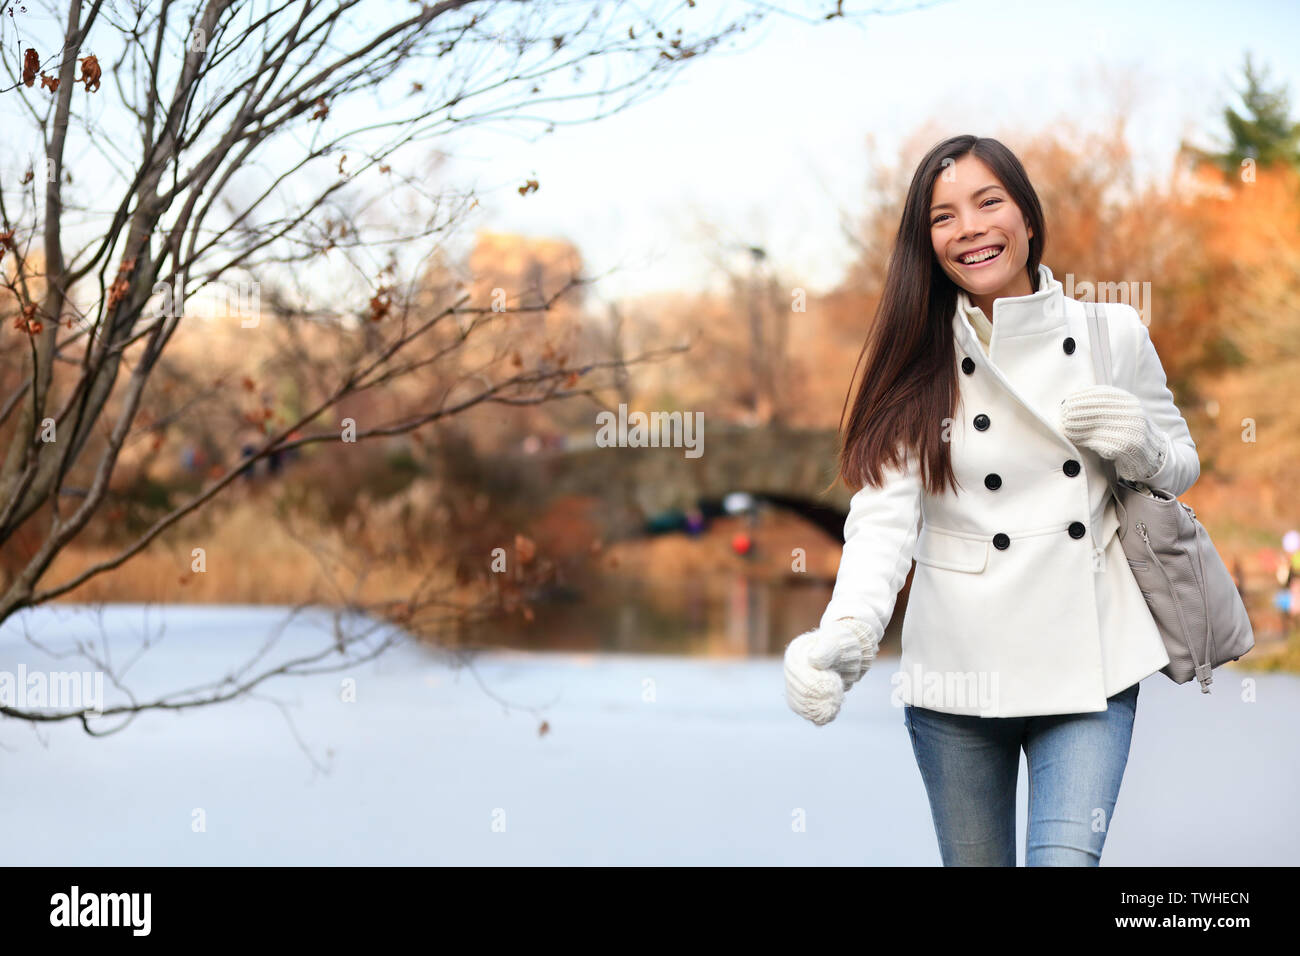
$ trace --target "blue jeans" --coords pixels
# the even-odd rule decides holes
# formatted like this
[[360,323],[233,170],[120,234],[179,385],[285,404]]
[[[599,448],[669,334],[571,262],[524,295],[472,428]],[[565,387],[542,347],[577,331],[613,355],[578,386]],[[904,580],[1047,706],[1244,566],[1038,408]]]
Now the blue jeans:
[[1139,686],[1135,684],[1109,698],[1106,712],[999,718],[949,714],[917,706],[904,705],[904,718],[929,801],[944,866],[1016,866],[1016,793],[1020,751],[1025,750],[1028,766],[1029,790],[1026,866],[1098,866],[1128,756]]

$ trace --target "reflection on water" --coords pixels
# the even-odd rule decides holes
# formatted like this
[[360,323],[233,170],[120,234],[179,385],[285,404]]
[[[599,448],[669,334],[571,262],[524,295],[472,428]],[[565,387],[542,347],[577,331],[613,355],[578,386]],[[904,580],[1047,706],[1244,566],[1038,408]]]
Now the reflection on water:
[[738,571],[686,577],[671,591],[661,587],[651,589],[634,580],[617,579],[588,590],[574,600],[533,605],[534,620],[528,623],[520,615],[479,626],[467,632],[467,643],[477,646],[498,646],[535,650],[594,651],[702,655],[726,657],[780,655],[792,638],[816,625],[831,596],[832,582],[796,575],[775,582],[755,578]]

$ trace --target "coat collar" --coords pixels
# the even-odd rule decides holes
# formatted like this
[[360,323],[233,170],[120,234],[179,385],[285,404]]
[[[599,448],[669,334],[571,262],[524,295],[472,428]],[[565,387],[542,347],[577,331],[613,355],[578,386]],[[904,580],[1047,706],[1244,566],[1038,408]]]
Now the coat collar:
[[[1039,277],[1039,291],[1024,296],[997,298],[993,304],[991,351],[994,342],[1003,338],[1053,330],[1066,325],[1063,287],[1045,264],[1038,265]],[[959,289],[953,324],[954,332],[968,351],[981,351],[978,338],[966,314],[966,310],[975,308],[965,290]]]

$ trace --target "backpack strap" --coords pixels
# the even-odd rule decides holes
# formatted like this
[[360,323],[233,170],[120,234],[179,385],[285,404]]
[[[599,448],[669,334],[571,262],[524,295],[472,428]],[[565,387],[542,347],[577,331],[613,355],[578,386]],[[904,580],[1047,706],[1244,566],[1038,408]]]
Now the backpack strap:
[[[1097,384],[1109,385],[1113,382],[1108,325],[1106,311],[1103,303],[1085,301],[1083,303],[1087,319],[1090,348]],[[1102,466],[1108,480],[1108,487],[1114,500],[1121,523],[1120,532],[1123,536],[1127,516],[1117,488],[1119,477],[1112,460],[1102,458]]]
[[1103,304],[1095,302],[1083,302],[1088,321],[1092,357],[1095,371],[1097,384],[1112,384],[1112,371],[1107,318]]

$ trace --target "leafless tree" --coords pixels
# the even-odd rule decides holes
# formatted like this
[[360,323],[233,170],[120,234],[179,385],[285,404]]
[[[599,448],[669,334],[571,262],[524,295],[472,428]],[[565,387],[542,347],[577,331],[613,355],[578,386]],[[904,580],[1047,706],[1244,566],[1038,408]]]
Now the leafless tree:
[[[67,594],[134,557],[166,530],[221,495],[251,463],[308,444],[342,440],[329,415],[362,395],[402,395],[402,379],[438,369],[419,397],[356,424],[355,441],[408,433],[487,404],[530,405],[593,392],[607,371],[651,356],[574,362],[503,363],[490,333],[528,312],[545,311],[587,279],[574,275],[539,301],[516,287],[502,301],[480,302],[429,259],[477,200],[431,184],[439,167],[420,169],[415,150],[486,122],[541,129],[602,119],[670,82],[683,66],[780,8],[741,2],[734,18],[688,0],[653,9],[597,0],[444,0],[437,2],[310,0],[257,4],[232,0],[69,0],[63,7],[12,4],[1,21],[6,164],[0,175],[0,262],[5,294],[0,352],[0,548],[36,522],[35,542],[0,593],[0,619]],[[297,417],[266,433],[249,458],[226,466],[116,554],[60,581],[47,580],[52,562],[100,511],[126,444],[227,397],[232,385],[207,384],[141,421],[151,382],[167,374],[166,350],[185,317],[185,304],[206,291],[240,299],[250,289],[266,291],[280,335],[331,332],[337,353],[325,357],[303,350],[296,370],[309,397]],[[113,707],[108,716],[207,705],[249,692],[271,677],[351,665],[353,644],[375,654],[388,645],[366,627],[337,637],[318,655],[260,670],[245,666],[213,684]],[[390,618],[404,625],[429,608],[440,619],[465,614],[438,596],[413,595]],[[93,733],[84,711],[42,712],[0,706],[5,716],[32,721],[78,720]],[[808,18],[843,17],[842,5],[808,1]],[[399,194],[409,203],[400,217],[378,211]]]

